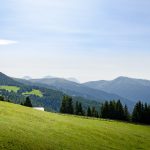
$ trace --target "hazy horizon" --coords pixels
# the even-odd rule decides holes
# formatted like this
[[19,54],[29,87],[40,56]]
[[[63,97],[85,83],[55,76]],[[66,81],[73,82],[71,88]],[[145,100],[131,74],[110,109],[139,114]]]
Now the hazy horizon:
[[102,80],[107,81],[111,81],[121,77],[124,78],[136,79],[145,80],[150,80],[150,79],[142,78],[127,76],[117,76],[113,78],[109,79],[104,78],[100,78],[96,80],[90,80],[82,81],[75,77],[71,76],[68,76],[64,77],[66,76],[61,76],[47,75],[38,76],[34,76],[30,75],[32,76],[27,75],[21,76],[15,76],[8,74],[7,74],[3,72],[0,72],[8,76],[13,78],[24,79],[28,80],[30,78],[31,79],[35,79],[50,78],[60,78],[68,80],[79,83],[82,83],[80,84],[92,81],[98,81]]
[[119,76],[125,76],[135,78],[147,79],[150,80],[150,58],[150,48],[149,44],[150,36],[150,22],[149,18],[150,14],[150,1],[148,0],[143,1],[139,0],[115,0],[111,1],[107,0],[85,0],[81,1],[77,0],[57,0],[53,1],[43,0],[21,0],[6,0],[1,2],[0,9],[0,48],[1,56],[0,71],[10,76],[17,77],[30,76],[34,78],[37,78],[49,75],[66,78],[71,77],[75,77],[81,82],[100,80],[111,80],[116,78]]

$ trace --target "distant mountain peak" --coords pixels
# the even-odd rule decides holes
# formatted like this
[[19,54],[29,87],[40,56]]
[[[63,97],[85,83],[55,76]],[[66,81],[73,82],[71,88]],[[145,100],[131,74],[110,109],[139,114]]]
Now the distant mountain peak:
[[119,81],[125,81],[131,79],[129,78],[124,76],[120,76],[118,77],[113,80],[110,81],[116,81],[114,82]]
[[73,77],[72,77],[65,79],[73,82],[80,83],[80,81]]
[[124,76],[120,76],[115,79],[116,80],[127,79],[131,79],[128,77]]
[[123,79],[134,80],[143,80],[150,81],[148,79],[136,78],[124,76],[120,76],[115,79],[113,80],[115,80],[119,79],[117,80],[121,79],[119,80]]
[[49,79],[54,78],[56,77],[48,75],[44,77],[43,78]]
[[146,80],[142,79],[133,78],[122,76],[119,77],[113,80],[107,81],[97,81],[84,83],[84,85],[89,86],[87,87],[93,88],[98,90],[102,90],[109,93],[113,93],[119,95],[128,99],[135,102],[139,100],[141,100],[145,102],[149,102],[150,96],[150,80]]
[[22,79],[28,80],[33,79],[29,76],[24,76]]

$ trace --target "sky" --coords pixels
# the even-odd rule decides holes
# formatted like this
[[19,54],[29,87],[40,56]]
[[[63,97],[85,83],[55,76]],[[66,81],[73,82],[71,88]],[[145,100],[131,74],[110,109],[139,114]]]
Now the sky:
[[124,76],[147,79],[150,79],[150,0],[68,0],[0,0],[0,71],[10,76],[17,77],[22,77],[27,75],[32,77],[37,78],[49,75],[54,76],[67,78],[70,77],[74,77],[82,82],[105,79],[106,80],[110,80],[120,76]]

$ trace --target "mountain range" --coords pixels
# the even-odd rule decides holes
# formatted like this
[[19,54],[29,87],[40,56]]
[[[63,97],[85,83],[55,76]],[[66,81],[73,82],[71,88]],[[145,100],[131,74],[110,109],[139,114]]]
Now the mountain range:
[[[98,102],[102,102],[106,100],[120,99],[124,104],[130,105],[132,102],[127,99],[117,95],[117,94],[108,93],[104,91],[91,88],[88,87],[82,84],[70,81],[63,78],[44,78],[40,79],[32,79],[27,81],[29,85],[30,84],[35,84],[43,87],[57,90],[69,95],[74,96],[72,97],[77,96],[82,97],[86,99],[94,100]],[[23,83],[25,83],[25,81],[19,80],[17,80]]]
[[124,104],[131,105],[134,103],[135,103],[140,100],[144,102],[150,103],[150,80],[138,79],[126,77],[121,76],[113,80],[108,81],[106,80],[92,81],[80,84],[80,83],[73,82],[66,79],[60,78],[52,78],[46,79],[48,78],[36,79],[32,79],[28,81],[31,82],[35,84],[42,84],[45,86],[59,90],[67,94],[69,94],[73,96],[80,96],[85,98],[92,99],[98,101],[110,100],[115,99],[121,99],[121,100]]
[[[5,98],[11,102],[19,104],[23,103],[25,100],[26,96],[28,96],[31,98],[33,106],[36,107],[44,107],[46,111],[53,111],[58,112],[60,108],[63,97],[65,94],[63,92],[50,87],[43,84],[36,83],[32,83],[32,82],[28,80],[12,78],[0,72],[0,95],[4,96]],[[84,97],[73,96],[73,105],[77,101],[82,103],[84,109],[85,109],[86,111],[87,107],[92,106],[96,108],[97,109],[99,109],[100,105],[100,102],[83,98]]]
[[[87,105],[93,104],[96,105],[101,103],[105,101],[106,100],[118,100],[120,99],[122,103],[128,105],[129,109],[131,110],[136,102],[140,100],[144,102],[150,103],[150,81],[148,80],[137,79],[125,77],[119,77],[113,80],[109,81],[104,80],[85,82],[87,83],[79,83],[71,81],[68,79],[61,78],[51,77],[50,78],[46,77],[38,79],[27,78],[22,79],[18,78],[12,78],[2,73],[0,73],[0,86],[6,85],[9,86],[17,86],[21,88],[17,94],[21,91],[27,90],[28,92],[33,89],[42,91],[44,96],[40,98],[34,95],[31,95],[33,99],[35,99],[40,105],[44,103],[44,107],[46,105],[47,108],[50,107],[56,111],[58,111],[60,106],[61,100],[64,94],[66,94],[73,97],[74,99],[78,99]],[[22,94],[21,97],[23,96]],[[53,96],[53,101],[52,99]],[[55,98],[55,103],[54,101]]]
[[[73,77],[68,77],[70,78],[63,78],[69,81],[76,82],[76,83],[80,83],[80,81]],[[31,80],[33,78],[29,76],[25,76],[23,77],[22,78],[22,79],[27,80]],[[45,79],[57,78],[59,77],[56,77],[48,75],[49,76],[42,77]]]
[[136,102],[140,100],[144,102],[150,103],[150,82],[149,80],[137,79],[125,77],[119,77],[115,79],[110,81],[103,80],[97,81],[93,81],[82,84],[84,85],[91,88],[99,90],[102,90],[109,93],[113,93],[121,96],[122,97],[129,99],[131,101]]

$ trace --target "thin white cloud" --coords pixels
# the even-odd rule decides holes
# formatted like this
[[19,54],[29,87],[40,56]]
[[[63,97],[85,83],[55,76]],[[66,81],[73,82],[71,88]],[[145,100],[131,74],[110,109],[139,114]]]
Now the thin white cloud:
[[16,41],[10,40],[0,39],[0,45],[7,45],[19,43]]

